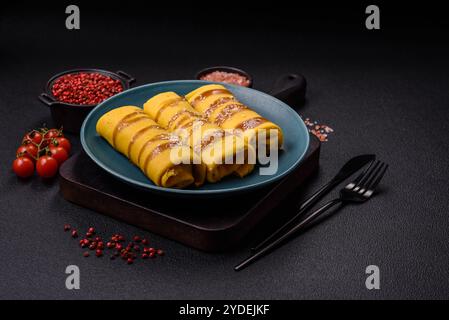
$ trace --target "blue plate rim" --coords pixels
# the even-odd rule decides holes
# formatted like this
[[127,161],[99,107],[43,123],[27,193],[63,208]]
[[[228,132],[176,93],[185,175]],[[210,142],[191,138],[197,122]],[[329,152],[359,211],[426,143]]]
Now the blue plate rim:
[[[306,136],[306,146],[303,152],[292,166],[281,174],[273,176],[266,180],[260,182],[237,187],[232,187],[220,190],[207,190],[181,189],[169,188],[146,184],[127,177],[115,171],[110,169],[99,160],[96,157],[89,148],[85,139],[85,128],[87,123],[94,113],[110,100],[117,97],[128,94],[146,87],[162,85],[167,85],[177,83],[220,84],[222,83],[198,80],[171,80],[166,81],[150,83],[135,87],[124,91],[105,100],[89,112],[83,122],[80,132],[80,139],[83,149],[86,153],[97,165],[110,174],[115,177],[132,185],[136,185],[145,190],[188,195],[203,195],[232,193],[240,191],[244,191],[256,189],[269,185],[283,178],[294,170],[302,161],[309,147],[310,141],[310,137],[307,129],[300,115],[291,107],[282,101],[264,92],[251,88],[244,88],[247,90],[253,91],[257,94],[266,96],[270,99],[276,100],[286,107],[289,113],[293,115],[300,124],[302,129]],[[230,87],[241,88],[236,85],[226,84],[226,86]]]

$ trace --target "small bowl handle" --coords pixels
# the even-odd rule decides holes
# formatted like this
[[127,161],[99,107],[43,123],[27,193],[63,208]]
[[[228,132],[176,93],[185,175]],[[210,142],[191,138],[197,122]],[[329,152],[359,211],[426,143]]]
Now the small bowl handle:
[[136,79],[130,75],[126,73],[123,71],[120,70],[115,73],[117,74],[124,80],[129,84],[130,84],[136,81]]
[[39,100],[45,104],[50,107],[51,106],[57,102],[49,95],[45,93],[41,93],[38,97]]

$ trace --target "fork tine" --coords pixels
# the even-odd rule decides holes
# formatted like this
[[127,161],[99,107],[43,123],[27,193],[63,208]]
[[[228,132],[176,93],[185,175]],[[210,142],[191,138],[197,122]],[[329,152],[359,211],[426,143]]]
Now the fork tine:
[[349,190],[354,188],[359,182],[367,172],[368,172],[375,162],[376,161],[371,161],[367,167],[352,181],[348,184],[345,188]]
[[371,168],[375,162],[376,161],[371,161],[369,164],[369,166],[365,168],[362,172],[354,181],[355,184],[357,184],[363,177]]
[[374,165],[371,167],[370,165],[370,169],[365,173],[364,174],[362,178],[357,184],[355,188],[355,189],[359,189],[363,187],[368,180],[373,174],[373,172],[375,172],[381,162],[380,161],[376,161]]
[[367,180],[365,181],[362,187],[364,189],[369,189],[369,186],[375,181],[377,176],[378,176],[379,172],[381,172],[385,164],[386,163],[380,162],[380,166],[376,169],[372,176]]
[[373,181],[371,185],[366,188],[370,188],[369,189],[374,191],[374,190],[378,185],[386,172],[388,168],[388,164],[385,164],[385,165],[382,171],[378,174],[376,179]]

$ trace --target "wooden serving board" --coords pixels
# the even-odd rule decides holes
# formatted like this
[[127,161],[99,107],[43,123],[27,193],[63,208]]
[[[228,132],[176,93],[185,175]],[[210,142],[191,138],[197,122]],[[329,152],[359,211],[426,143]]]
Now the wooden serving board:
[[311,175],[317,170],[319,162],[320,143],[312,134],[310,146],[304,160],[295,171],[282,180],[267,187],[252,192],[230,197],[196,198],[174,198],[173,195],[168,197],[139,189],[118,180],[99,167],[83,152],[73,156],[60,167],[60,189],[63,197],[67,200],[84,207],[88,208],[198,249],[211,252],[227,250],[239,244],[250,231],[267,217],[286,197],[289,193],[299,186]]

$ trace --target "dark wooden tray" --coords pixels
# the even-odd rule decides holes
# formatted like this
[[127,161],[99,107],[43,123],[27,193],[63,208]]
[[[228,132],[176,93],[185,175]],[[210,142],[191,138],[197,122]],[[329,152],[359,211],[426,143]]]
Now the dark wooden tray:
[[[64,198],[75,203],[182,243],[206,251],[223,251],[242,243],[251,231],[264,230],[262,222],[271,223],[270,214],[295,189],[317,170],[319,162],[320,142],[311,135],[311,143],[305,159],[295,171],[281,181],[259,190],[230,197],[196,198],[174,198],[148,192],[126,184],[112,177],[96,165],[83,153],[74,156],[64,163],[60,170],[60,189]],[[277,80],[270,94],[292,106],[299,106],[304,102],[306,90],[306,80],[301,74],[285,74]],[[282,215],[276,213],[276,220],[283,219]],[[256,230],[255,225],[261,225]]]
[[226,198],[187,198],[177,199],[172,196],[166,197],[133,187],[116,179],[101,169],[83,152],[73,156],[60,167],[60,189],[64,198],[69,201],[177,241],[189,246],[206,251],[220,251],[227,250],[241,243],[245,236],[258,224],[264,220],[288,195],[292,191],[297,188],[311,175],[317,170],[319,162],[320,142],[312,135],[310,147],[304,160],[295,171],[281,181],[267,187],[252,192]]

